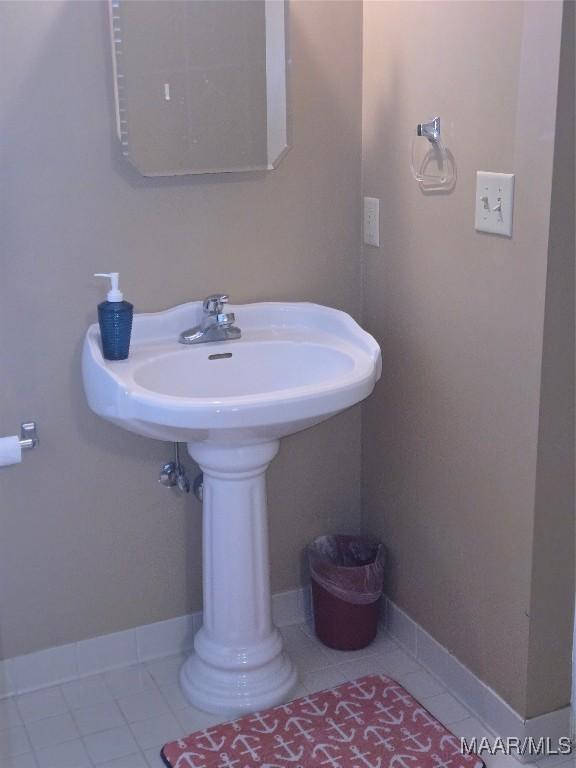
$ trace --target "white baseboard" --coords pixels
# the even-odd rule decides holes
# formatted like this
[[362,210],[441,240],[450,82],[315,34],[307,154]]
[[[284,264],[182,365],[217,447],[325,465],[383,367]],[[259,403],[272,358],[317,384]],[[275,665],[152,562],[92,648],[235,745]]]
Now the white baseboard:
[[498,736],[502,737],[535,738],[550,738],[554,744],[560,737],[570,736],[570,706],[533,718],[525,719],[514,710],[492,689],[466,667],[452,654],[390,600],[384,596],[383,601],[383,622],[389,633],[398,642],[449,689],[473,714]]
[[[46,687],[117,668],[169,655],[186,652],[192,648],[194,636],[202,622],[202,612],[198,612],[167,620],[44,650],[0,661],[0,698]],[[279,627],[303,622],[309,612],[309,589],[296,589],[273,595],[272,604],[274,622]]]
[[[112,669],[187,651],[192,648],[194,636],[202,621],[201,611],[123,631],[0,661],[0,698],[54,685]],[[525,737],[557,739],[570,734],[570,706],[534,718],[524,719],[507,704],[496,692],[483,682],[390,600],[383,597],[383,623],[390,635],[435,676],[480,720],[500,737]],[[279,627],[302,623],[311,616],[310,590],[306,587],[279,593],[272,597],[274,623]]]

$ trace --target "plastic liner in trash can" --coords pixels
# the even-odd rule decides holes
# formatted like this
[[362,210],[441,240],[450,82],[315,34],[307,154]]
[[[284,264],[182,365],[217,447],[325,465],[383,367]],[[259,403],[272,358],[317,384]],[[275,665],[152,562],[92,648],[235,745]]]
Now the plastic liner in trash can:
[[374,638],[377,632],[379,613],[379,601],[383,586],[384,548],[382,543],[372,538],[342,535],[317,537],[308,547],[308,557],[312,581],[315,628],[318,638],[329,647],[345,650],[359,649],[367,646]]

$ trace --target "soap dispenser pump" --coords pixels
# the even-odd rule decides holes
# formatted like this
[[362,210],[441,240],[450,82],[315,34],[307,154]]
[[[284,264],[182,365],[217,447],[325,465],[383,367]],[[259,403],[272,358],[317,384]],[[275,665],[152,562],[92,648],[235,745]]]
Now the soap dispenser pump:
[[128,358],[133,315],[133,304],[123,300],[123,295],[118,286],[119,282],[119,272],[97,273],[93,276],[110,278],[111,288],[107,294],[107,300],[102,302],[98,306],[98,318],[99,322],[103,355],[106,360],[122,360]]

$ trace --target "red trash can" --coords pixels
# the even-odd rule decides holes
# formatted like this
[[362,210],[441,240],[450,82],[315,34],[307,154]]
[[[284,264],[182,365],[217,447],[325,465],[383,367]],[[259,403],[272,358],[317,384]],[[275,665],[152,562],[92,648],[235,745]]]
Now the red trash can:
[[363,648],[370,644],[377,634],[381,594],[383,585],[384,547],[380,541],[367,537],[340,535],[318,537],[308,546],[308,557],[311,575],[314,617],[316,635],[326,646],[340,650],[355,650]]

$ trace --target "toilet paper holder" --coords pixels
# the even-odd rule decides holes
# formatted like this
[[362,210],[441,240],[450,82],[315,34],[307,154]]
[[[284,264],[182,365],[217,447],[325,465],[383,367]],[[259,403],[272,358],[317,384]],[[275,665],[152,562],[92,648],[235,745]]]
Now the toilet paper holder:
[[22,449],[31,449],[37,446],[39,442],[36,422],[26,422],[21,424],[19,442]]

